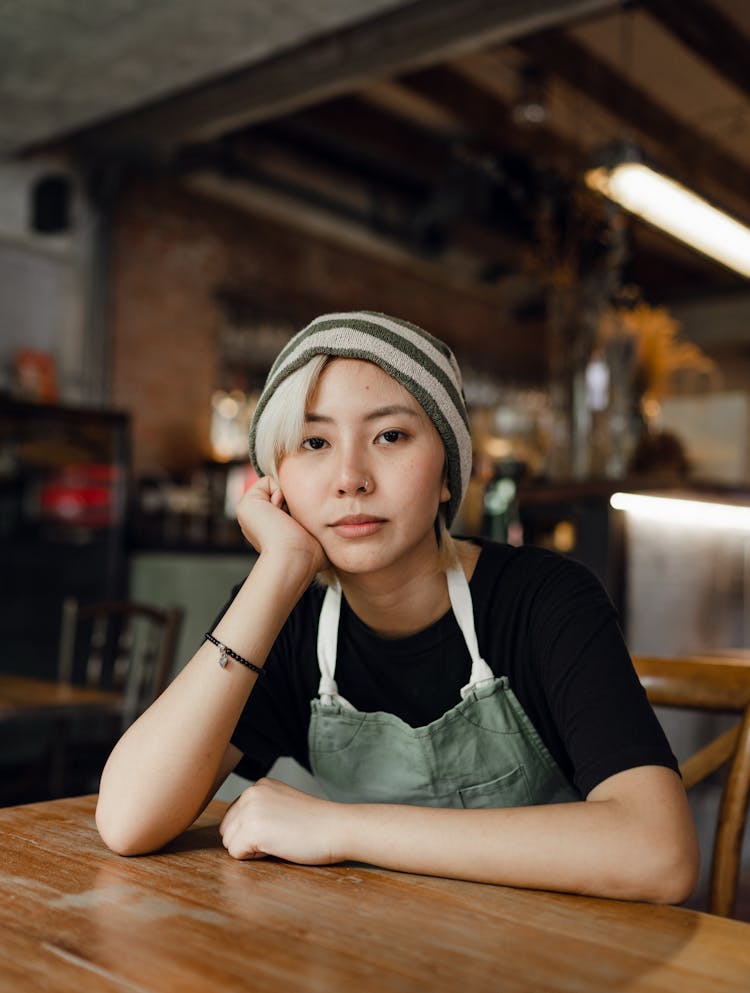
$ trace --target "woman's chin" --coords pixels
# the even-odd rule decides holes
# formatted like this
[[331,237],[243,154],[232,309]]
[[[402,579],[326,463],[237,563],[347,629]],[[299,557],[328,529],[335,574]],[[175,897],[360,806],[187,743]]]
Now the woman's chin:
[[324,548],[331,568],[338,573],[345,573],[351,575],[358,575],[375,572],[387,567],[391,562],[391,558],[381,550],[377,551],[360,548],[349,547],[344,549],[338,548],[333,549]]
[[411,565],[423,565],[428,558],[437,557],[438,552],[432,527],[428,526],[423,534],[411,541],[401,539],[386,541],[383,535],[375,535],[354,540],[334,538],[321,543],[332,569],[339,573],[353,575],[375,574],[387,572],[395,568],[410,571]]

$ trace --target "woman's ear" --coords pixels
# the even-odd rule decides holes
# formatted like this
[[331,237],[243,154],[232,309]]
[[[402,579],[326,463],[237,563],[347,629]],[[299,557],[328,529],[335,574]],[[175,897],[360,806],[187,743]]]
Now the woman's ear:
[[451,492],[448,483],[448,477],[447,464],[444,469],[442,480],[440,498],[439,502],[442,504],[450,501],[451,497]]
[[441,504],[449,502],[451,498],[451,492],[448,483],[448,477],[449,469],[447,455],[446,453],[444,462],[440,497],[439,502]]

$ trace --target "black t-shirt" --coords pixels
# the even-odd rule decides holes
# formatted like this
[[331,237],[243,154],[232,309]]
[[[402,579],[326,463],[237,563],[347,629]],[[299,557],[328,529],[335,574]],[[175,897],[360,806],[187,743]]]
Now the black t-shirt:
[[[479,651],[496,676],[506,675],[518,700],[567,779],[584,797],[599,783],[618,772],[640,765],[661,765],[677,770],[677,763],[633,669],[612,604],[598,580],[585,567],[558,554],[530,546],[519,548],[472,538],[482,548],[470,583]],[[472,670],[470,657],[452,610],[422,632],[403,638],[382,638],[366,626],[342,598],[336,676],[339,692],[360,712],[391,712],[413,727],[425,726],[456,705]],[[318,619],[325,590],[313,584],[303,595],[286,622],[266,662],[267,675],[256,683],[231,739],[244,755],[236,771],[252,780],[265,775],[277,757],[290,756],[310,770],[307,740],[311,700],[317,696],[319,677],[316,648]]]

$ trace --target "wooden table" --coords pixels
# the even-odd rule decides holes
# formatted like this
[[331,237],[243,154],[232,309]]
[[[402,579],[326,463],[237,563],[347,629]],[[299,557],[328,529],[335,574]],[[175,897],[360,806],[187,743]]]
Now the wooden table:
[[53,717],[67,715],[74,711],[105,710],[117,710],[121,705],[121,695],[113,692],[62,684],[56,681],[50,681],[0,673],[0,720],[23,717]]
[[608,993],[630,991],[661,993],[746,993],[750,988],[750,925],[682,909],[584,898],[408,875],[356,865],[306,868],[273,860],[236,862],[221,847],[216,827],[226,805],[214,801],[196,825],[161,854],[125,859],[108,852],[100,841],[93,825],[94,797],[84,797],[0,810],[0,990],[22,993],[47,989],[60,993],[221,993],[240,990],[255,993],[391,993],[395,991],[447,991],[463,993]]

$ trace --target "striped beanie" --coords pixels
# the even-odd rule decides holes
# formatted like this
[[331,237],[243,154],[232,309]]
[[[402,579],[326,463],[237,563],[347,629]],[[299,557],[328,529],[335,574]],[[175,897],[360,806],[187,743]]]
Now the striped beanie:
[[411,323],[375,312],[359,311],[328,314],[318,317],[292,338],[275,360],[257,404],[250,427],[249,440],[250,459],[257,472],[264,473],[256,461],[255,442],[258,425],[271,396],[282,381],[318,354],[370,361],[377,365],[412,394],[428,415],[442,438],[447,453],[448,481],[451,497],[447,510],[447,526],[453,521],[467,487],[472,465],[472,445],[460,371],[454,356],[447,345]]

